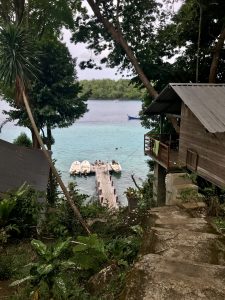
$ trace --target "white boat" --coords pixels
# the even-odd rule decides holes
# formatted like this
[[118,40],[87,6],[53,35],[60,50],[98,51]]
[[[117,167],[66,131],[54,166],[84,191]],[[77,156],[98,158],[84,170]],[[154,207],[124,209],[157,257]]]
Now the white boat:
[[85,175],[90,173],[91,169],[91,163],[90,165],[89,161],[85,160],[81,162],[81,171],[80,169],[81,174],[84,174]]
[[71,165],[70,169],[69,171],[71,175],[76,175],[80,174],[81,170],[81,163],[78,161],[74,161]]
[[111,163],[110,164],[111,169],[112,167],[112,171],[117,172],[115,173],[120,173],[122,171],[121,164],[120,166],[119,162],[117,162],[114,160],[113,159]]

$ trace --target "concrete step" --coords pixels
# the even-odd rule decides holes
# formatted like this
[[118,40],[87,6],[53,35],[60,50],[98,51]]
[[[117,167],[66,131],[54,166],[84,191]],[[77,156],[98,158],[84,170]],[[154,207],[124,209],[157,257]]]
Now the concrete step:
[[186,259],[188,256],[188,259],[198,262],[210,263],[211,264],[225,265],[225,252],[224,237],[218,234],[206,233],[199,232],[193,231],[185,231],[179,228],[172,230],[167,228],[153,227],[145,233],[145,242],[141,250],[141,254],[156,253],[169,258]]
[[186,300],[213,299],[220,300],[225,299],[225,266],[198,263],[187,260],[169,259],[156,254],[149,254],[143,256],[134,266],[128,275],[126,286],[121,296],[120,300],[179,300]]
[[197,218],[193,217],[187,212],[181,208],[180,208],[176,206],[164,206],[166,207],[161,207],[152,209],[149,213],[150,218],[149,219],[149,225],[151,226],[171,229],[174,230],[178,228],[185,230],[196,231],[201,232],[212,233],[216,233],[215,229],[207,222],[205,218]]

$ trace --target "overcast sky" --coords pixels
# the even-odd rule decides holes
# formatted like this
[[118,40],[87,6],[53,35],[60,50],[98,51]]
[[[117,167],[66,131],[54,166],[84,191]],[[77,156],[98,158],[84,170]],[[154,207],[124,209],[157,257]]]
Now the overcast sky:
[[118,79],[123,78],[121,74],[116,75],[116,73],[117,69],[115,69],[107,68],[102,65],[102,70],[89,69],[81,70],[79,67],[79,63],[86,60],[93,59],[97,63],[99,63],[102,56],[103,58],[104,54],[104,53],[100,56],[95,56],[92,50],[90,50],[86,49],[86,45],[84,43],[80,43],[76,45],[70,42],[71,33],[67,30],[64,30],[64,42],[66,42],[68,48],[69,48],[71,55],[75,58],[77,58],[77,72],[78,78],[79,80],[88,79],[100,79],[105,78]]

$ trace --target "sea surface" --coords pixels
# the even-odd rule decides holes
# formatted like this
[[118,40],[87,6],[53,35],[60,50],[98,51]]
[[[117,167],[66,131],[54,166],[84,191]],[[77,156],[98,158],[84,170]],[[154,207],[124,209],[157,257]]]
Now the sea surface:
[[[88,100],[88,107],[89,111],[79,120],[75,124],[68,128],[53,130],[53,135],[55,139],[55,144],[53,147],[53,157],[57,160],[56,165],[60,171],[64,180],[68,183],[70,181],[76,181],[81,192],[93,197],[95,194],[95,176],[83,177],[78,177],[74,178],[69,175],[69,170],[71,163],[75,160],[88,160],[93,163],[95,160],[110,161],[113,159],[119,161],[122,167],[122,172],[120,176],[114,174],[113,178],[119,199],[122,204],[126,204],[126,198],[123,192],[130,186],[134,187],[131,177],[133,173],[139,185],[145,179],[148,171],[147,162],[147,158],[144,154],[143,143],[143,137],[146,130],[141,125],[139,120],[132,120],[128,121],[127,115],[137,116],[141,108],[141,101],[111,100]],[[30,135],[29,130],[16,126],[12,123],[8,123],[3,128],[0,134],[0,138],[12,142],[21,132],[25,132]],[[0,124],[5,118],[1,111],[9,106],[2,101],[0,101]]]

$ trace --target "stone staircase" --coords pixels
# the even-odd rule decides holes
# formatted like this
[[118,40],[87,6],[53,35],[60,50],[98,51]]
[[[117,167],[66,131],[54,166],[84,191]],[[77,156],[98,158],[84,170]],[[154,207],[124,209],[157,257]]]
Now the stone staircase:
[[120,299],[127,300],[192,300],[202,299],[219,300],[225,299],[225,241],[224,236],[220,234],[207,222],[205,218],[196,217],[192,217],[190,213],[176,206],[165,206],[150,210],[150,221],[151,225],[145,234],[144,241],[139,258],[127,276],[126,285]]

